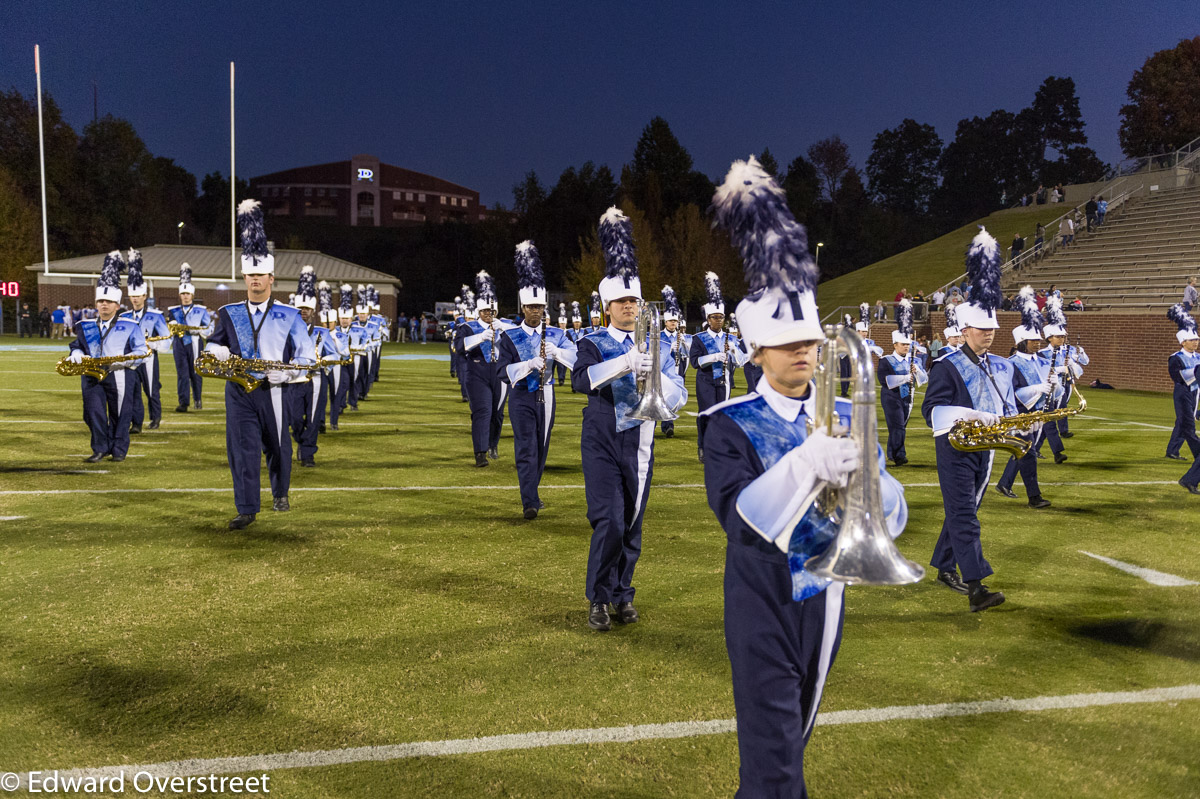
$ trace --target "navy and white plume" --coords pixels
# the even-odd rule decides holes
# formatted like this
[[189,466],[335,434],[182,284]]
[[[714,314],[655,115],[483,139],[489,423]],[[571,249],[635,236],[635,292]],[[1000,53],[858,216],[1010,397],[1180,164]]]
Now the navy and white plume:
[[1003,297],[1001,290],[1001,260],[1000,249],[995,239],[988,233],[984,227],[980,225],[980,232],[972,241],[968,248],[966,256],[966,267],[969,284],[969,299],[972,304],[986,311],[994,311],[1000,307]]
[[120,275],[124,265],[122,254],[117,249],[106,254],[97,283],[97,288],[120,289]]
[[572,319],[581,319],[580,312],[580,303],[577,301],[572,301],[571,305],[572,307]]
[[786,194],[752,155],[745,161],[734,162],[723,184],[715,191],[712,206],[716,224],[726,230],[743,259],[748,298],[755,299],[767,290],[776,289],[784,295],[815,290],[818,278],[818,270],[809,252],[807,234],[804,227],[796,221],[786,201]]
[[366,288],[363,284],[359,284],[356,291],[356,306],[368,306],[368,294]]
[[127,270],[127,286],[130,291],[133,292],[140,288],[144,283],[143,272],[143,261],[141,253],[137,249],[131,248],[128,253]]
[[248,199],[239,203],[237,211],[237,221],[242,245],[243,257],[251,259],[255,263],[268,257],[269,253],[263,221],[263,215],[260,203],[256,200]]
[[475,291],[469,287],[464,286],[464,297],[466,306],[469,311],[473,313],[475,309],[476,297]]
[[1167,317],[1175,323],[1179,332],[1185,332],[1194,333],[1198,330],[1196,321],[1187,310],[1184,309],[1183,305],[1177,303],[1169,308],[1167,312]]
[[706,304],[713,305],[723,305],[724,301],[722,295],[719,277],[716,273],[709,271],[705,276]]
[[526,240],[516,246],[514,262],[517,275],[517,289],[544,288],[545,284],[544,269],[538,250],[532,241]]
[[1020,311],[1022,319],[1022,326],[1030,330],[1039,331],[1045,326],[1045,321],[1041,312],[1038,308],[1035,292],[1032,286],[1028,285],[1020,290],[1016,298],[1016,308]]
[[1048,296],[1045,304],[1044,313],[1046,324],[1052,326],[1056,326],[1065,328],[1067,321],[1065,314],[1062,307],[1062,299],[1056,295]]
[[601,298],[599,292],[593,291],[590,298],[590,315],[596,317],[602,317],[602,309]]
[[379,293],[371,283],[366,286],[367,293],[368,305],[374,306],[379,304]]
[[185,263],[180,266],[179,273],[179,281],[180,285],[192,284],[192,268],[187,264]]
[[297,282],[296,296],[299,298],[311,298],[316,296],[316,280],[315,269],[310,265],[305,265],[302,269]]
[[476,285],[478,298],[483,301],[493,305],[497,303],[497,299],[492,278],[486,271],[480,271],[476,276]]
[[559,302],[559,318],[565,319],[567,314],[566,307],[566,302]]
[[340,294],[340,311],[344,314],[352,314],[354,302],[353,299],[353,287],[349,284],[341,284],[339,288]]
[[628,217],[614,206],[609,208],[599,222],[599,240],[604,252],[606,267],[606,278],[621,278],[626,288],[631,287],[631,281],[638,278],[638,269],[633,238],[632,224]]
[[912,302],[906,298],[902,298],[897,307],[897,326],[900,333],[911,339],[914,331],[913,324],[913,311]]
[[318,297],[319,309],[323,312],[332,310],[332,290],[327,281],[321,281],[318,286]]
[[662,294],[665,314],[673,314],[677,317],[682,316],[682,310],[675,291],[670,285],[663,285]]
[[946,305],[944,310],[946,326],[948,328],[953,328],[957,329],[958,326],[956,309],[954,305]]
[[860,318],[859,319],[860,323],[869,324],[870,316],[870,307],[868,303],[864,302],[859,305]]

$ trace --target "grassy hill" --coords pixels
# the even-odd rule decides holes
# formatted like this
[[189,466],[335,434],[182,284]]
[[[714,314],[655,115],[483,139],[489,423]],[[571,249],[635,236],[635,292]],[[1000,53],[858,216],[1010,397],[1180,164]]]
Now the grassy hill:
[[1039,220],[1046,224],[1062,213],[1063,205],[1053,205],[998,212],[916,247],[847,274],[822,283],[818,287],[818,304],[823,317],[841,306],[857,305],[864,301],[873,303],[877,298],[889,303],[901,288],[927,292],[963,273],[966,248],[982,223],[1006,251],[1015,233],[1020,233],[1027,238],[1027,246],[1032,246],[1035,229]]

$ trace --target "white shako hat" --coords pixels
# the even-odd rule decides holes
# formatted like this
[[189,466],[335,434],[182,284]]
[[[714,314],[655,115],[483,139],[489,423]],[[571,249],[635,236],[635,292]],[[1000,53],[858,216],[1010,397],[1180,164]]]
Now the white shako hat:
[[580,308],[580,303],[577,301],[572,301],[571,306],[572,306],[571,323],[578,322],[582,323],[582,318]]
[[859,322],[855,323],[854,328],[857,333],[864,334],[869,334],[870,327],[869,323]]
[[725,310],[724,300],[722,295],[719,276],[715,273],[710,271],[705,274],[706,303],[703,304],[702,311],[705,318],[713,314],[724,314]]
[[1046,324],[1042,331],[1044,339],[1057,335],[1066,336],[1067,332],[1066,328],[1067,320],[1063,310],[1061,298],[1056,295],[1049,295],[1046,300],[1044,311],[1045,320]]
[[[735,162],[714,196],[713,205],[717,225],[727,230],[733,244],[742,255],[747,294],[736,309],[742,336],[751,350],[803,341],[823,340],[824,335],[818,316],[815,295],[818,271],[809,251],[805,228],[797,222],[787,205],[785,193],[752,155],[748,160]],[[712,312],[706,305],[706,315]]]
[[891,333],[892,344],[911,344],[913,332],[913,309],[911,301],[906,298],[902,298],[897,307],[897,329]]
[[599,241],[604,252],[606,275],[599,283],[599,293],[603,307],[607,307],[612,301],[626,297],[643,298],[637,264],[631,220],[614,205],[609,208],[601,218],[599,224]]
[[179,266],[179,282],[178,293],[181,294],[187,293],[194,294],[196,289],[192,283],[192,270],[189,264],[185,262]]
[[978,329],[999,329],[996,311],[1002,302],[1000,249],[995,239],[980,225],[980,232],[972,241],[967,251],[966,264],[970,290],[970,301],[957,306],[957,316],[960,329],[971,327]]
[[568,320],[566,306],[566,302],[559,302],[559,311],[558,322],[560,326],[567,326]]
[[1015,309],[1021,313],[1022,325],[1014,328],[1012,332],[1015,344],[1028,340],[1040,340],[1042,336],[1042,328],[1046,325],[1042,315],[1037,307],[1037,303],[1033,287],[1028,285],[1020,290],[1016,298]]
[[519,303],[522,308],[527,305],[547,305],[544,271],[542,261],[535,245],[530,239],[516,245],[514,264],[517,276]]
[[248,199],[239,203],[237,211],[237,222],[242,243],[241,271],[243,275],[265,275],[274,273],[274,257],[269,251],[263,221],[263,215],[260,203],[256,200]]
[[124,263],[122,255],[117,249],[106,254],[98,279],[95,292],[95,300],[105,300],[120,303],[122,295],[120,284],[120,273]]
[[316,283],[315,269],[310,265],[304,265],[298,280],[294,304],[298,308],[307,308],[315,310],[317,306]]
[[591,319],[602,319],[602,304],[600,295],[598,291],[592,291],[590,299],[590,310],[589,315]]
[[681,309],[675,290],[669,285],[664,285],[662,289],[662,295],[664,307],[662,318],[664,322],[669,321],[679,321],[682,315]]
[[143,277],[143,261],[141,253],[137,249],[129,248],[127,263],[127,293],[129,297],[140,296],[146,296],[148,292],[148,286]]
[[332,289],[326,281],[321,281],[318,286],[318,299],[319,319],[324,322],[331,324],[336,323],[337,317],[337,313],[332,304]]
[[1181,345],[1186,341],[1200,338],[1197,332],[1197,325],[1195,319],[1183,308],[1182,304],[1175,304],[1168,309],[1167,316],[1177,325],[1177,340]]
[[339,288],[340,296],[337,314],[339,318],[351,319],[354,315],[354,311],[353,307],[354,301],[353,288],[349,283],[341,284]]
[[477,295],[475,303],[476,312],[489,309],[494,313],[498,313],[498,299],[495,291],[493,279],[486,271],[480,271],[476,276],[476,285]]
[[356,291],[355,314],[370,314],[370,309],[367,290],[364,284],[358,284]]
[[947,326],[943,330],[943,335],[948,339],[951,337],[961,337],[962,333],[958,326],[957,317],[955,306],[951,305],[946,305],[944,311]]

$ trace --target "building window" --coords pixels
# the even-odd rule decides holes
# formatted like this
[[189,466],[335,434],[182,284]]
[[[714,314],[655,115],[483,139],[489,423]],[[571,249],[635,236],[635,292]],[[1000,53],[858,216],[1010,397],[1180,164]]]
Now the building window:
[[468,206],[468,199],[464,197],[461,201],[461,204],[464,208]]
[[402,199],[402,192],[398,191],[394,191],[392,192],[393,198],[393,200],[397,200],[397,201]]
[[333,188],[329,189],[329,196],[332,197],[337,197],[338,195],[338,191],[336,188]]
[[444,195],[440,195],[439,200],[440,198],[440,202],[443,206],[447,204],[447,197]]
[[319,197],[323,197],[327,194],[325,188],[318,188],[317,192],[317,196]]
[[414,193],[412,192],[406,192],[405,195],[405,199],[408,201],[413,201],[414,199]]
[[426,194],[422,193],[418,193],[418,202],[422,203],[426,202]]
[[304,190],[304,197],[308,197],[312,196],[312,188],[307,186]]

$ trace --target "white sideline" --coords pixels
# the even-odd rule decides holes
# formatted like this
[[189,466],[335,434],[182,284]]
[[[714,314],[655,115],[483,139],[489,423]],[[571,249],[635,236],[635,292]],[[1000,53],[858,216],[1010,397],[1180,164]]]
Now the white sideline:
[[1126,573],[1137,577],[1153,585],[1175,587],[1196,585],[1200,583],[1177,576],[1130,564],[1082,550],[1077,550],[1082,554],[1095,559]]
[[[553,746],[635,742],[645,740],[683,738],[736,732],[735,719],[723,719],[587,729],[562,730],[327,750],[172,761],[142,765],[123,765],[58,771],[60,777],[133,775],[140,771],[150,772],[157,778],[257,772],[369,762],[382,762],[418,757],[433,757],[542,748]],[[1110,692],[1015,699],[1005,698],[972,702],[900,706],[819,713],[817,725],[830,726],[902,720],[926,720],[996,713],[1033,712],[1128,704],[1173,702],[1200,699],[1200,684],[1126,692]],[[29,772],[20,773],[21,787],[28,786]]]

